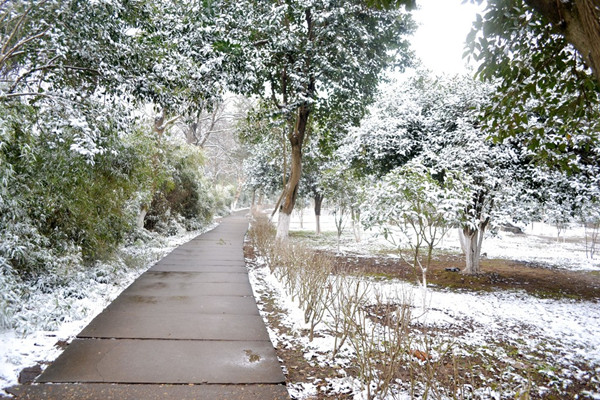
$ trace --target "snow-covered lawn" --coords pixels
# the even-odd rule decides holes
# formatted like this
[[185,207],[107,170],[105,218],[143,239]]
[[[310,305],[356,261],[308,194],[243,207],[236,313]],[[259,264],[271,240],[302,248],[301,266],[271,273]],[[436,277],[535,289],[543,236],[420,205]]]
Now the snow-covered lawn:
[[[521,227],[525,235],[499,231],[495,234],[487,233],[482,245],[482,253],[489,258],[500,258],[538,263],[555,269],[600,271],[600,254],[596,255],[595,259],[591,260],[586,256],[585,229],[579,225],[572,225],[565,231],[561,231],[559,236],[555,226],[539,222]],[[341,251],[367,255],[388,250],[393,252],[394,246],[375,231],[367,231],[361,230],[361,241],[357,243],[354,238],[351,221],[347,218],[341,240]],[[308,208],[302,211],[302,218],[299,210],[293,213],[290,225],[290,231],[299,233],[312,234],[315,230],[315,221],[312,209]],[[326,210],[322,210],[321,223],[321,228],[324,233],[323,241],[319,247],[335,250],[336,229],[333,215]],[[457,229],[449,231],[437,248],[453,251],[459,253],[460,247]]]
[[[519,290],[499,290],[491,292],[454,291],[441,288],[428,288],[426,296],[426,311],[422,312],[422,288],[400,280],[379,280],[355,277],[369,287],[369,302],[374,306],[387,298],[392,304],[411,299],[414,343],[425,343],[428,337],[433,344],[429,351],[435,361],[443,356],[435,349],[446,346],[458,357],[468,361],[473,380],[461,382],[475,398],[494,399],[515,398],[528,391],[535,399],[551,393],[560,396],[600,399],[600,304],[596,301],[539,298]],[[288,381],[288,390],[294,399],[309,399],[321,393],[333,398],[342,398],[366,399],[365,385],[360,382],[352,365],[354,356],[351,346],[346,345],[337,357],[331,358],[334,339],[331,329],[323,322],[317,327],[314,341],[309,341],[303,312],[284,286],[266,266],[264,258],[258,257],[251,265],[250,276],[261,311],[269,324],[270,335],[275,346],[280,349],[296,349],[302,353],[309,365],[331,368],[335,377],[307,376],[305,380]],[[562,234],[567,240],[556,241],[556,229],[537,222],[533,228],[527,227],[523,236],[502,232],[497,236],[485,238],[483,251],[491,258],[504,258],[545,263],[548,268],[597,271],[600,267],[598,262],[585,259],[585,247],[582,243],[583,229],[574,228]],[[309,230],[315,227],[307,209],[301,230],[298,213],[293,216],[291,227],[292,236],[324,249],[335,250],[335,230],[331,216],[322,216],[322,238],[306,240]],[[342,251],[367,255],[376,252],[381,255],[393,250],[386,242],[368,232],[363,234],[363,242],[355,244],[350,225],[342,239]],[[386,398],[393,399],[410,398],[409,388],[405,382],[396,385]],[[450,236],[444,241],[444,247],[458,251],[458,238]],[[275,304],[276,313],[268,304]]]
[[[69,271],[70,281],[60,287],[50,291],[33,288],[27,303],[13,318],[17,318],[16,329],[0,331],[0,390],[16,384],[21,369],[39,364],[44,365],[54,360],[62,351],[65,345],[142,273],[158,260],[178,246],[190,240],[203,231],[186,232],[182,231],[175,236],[165,237],[151,234],[152,240],[144,243],[139,242],[121,249],[119,257],[113,262],[100,264],[90,268],[82,267],[76,271]],[[202,231],[214,228],[215,224]]]

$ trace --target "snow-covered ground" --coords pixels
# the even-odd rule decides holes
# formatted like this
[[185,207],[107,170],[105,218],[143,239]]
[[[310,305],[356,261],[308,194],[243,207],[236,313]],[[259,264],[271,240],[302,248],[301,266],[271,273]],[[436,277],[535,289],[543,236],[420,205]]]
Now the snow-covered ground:
[[[515,395],[518,385],[527,385],[525,369],[542,360],[546,360],[547,366],[535,365],[547,373],[554,385],[561,387],[584,382],[586,389],[581,398],[600,399],[600,336],[597,331],[600,326],[600,305],[596,302],[567,300],[540,299],[519,291],[498,291],[490,293],[468,293],[429,288],[427,295],[427,313],[420,315],[421,290],[408,283],[397,281],[364,281],[372,288],[371,300],[376,292],[384,296],[395,296],[402,292],[414,300],[415,322],[441,333],[439,340],[455,341],[455,351],[478,352],[484,357],[513,366],[510,371],[515,387],[494,388],[494,383],[477,389],[481,398],[497,399]],[[117,270],[118,285],[113,282],[100,282],[85,275],[79,289],[87,295],[79,299],[69,298],[68,305],[62,292],[35,295],[28,309],[21,317],[34,319],[42,315],[53,315],[53,309],[69,309],[66,319],[56,322],[56,330],[30,330],[26,333],[11,331],[0,332],[0,389],[15,384],[19,373],[23,368],[56,359],[61,350],[55,344],[69,341],[127,286],[155,260],[199,233],[194,232],[171,238],[159,245],[152,241],[149,246],[130,251],[155,253],[151,261],[136,270]],[[547,263],[549,267],[583,270],[599,270],[599,263],[586,260],[582,229],[574,228],[560,235],[567,240],[556,242],[556,228],[537,223],[526,228],[526,236],[501,232],[498,236],[485,238],[483,250],[489,256]],[[318,326],[315,339],[311,342],[299,332],[306,328],[303,313],[268,269],[261,266],[251,269],[250,277],[262,311],[261,297],[270,292],[273,299],[285,312],[283,323],[292,334],[269,328],[272,341],[278,347],[301,346],[308,361],[330,366],[333,338],[322,323]],[[332,393],[353,393],[356,400],[364,398],[364,386],[346,372],[353,353],[348,345],[344,347],[335,361],[337,376],[319,381],[290,382],[288,389],[295,399],[307,399],[321,391]],[[394,249],[387,241],[371,232],[363,232],[363,241],[355,243],[349,222],[342,238],[342,251],[364,254]],[[325,213],[322,218],[323,239],[322,247],[331,248],[335,245],[335,227],[332,216]],[[305,210],[302,230],[297,212],[292,219],[291,231],[313,231],[314,223],[310,210]],[[458,250],[458,240],[452,233],[443,242],[444,247]],[[393,398],[409,398],[407,393],[397,389]],[[110,264],[91,272],[97,274],[104,269],[115,269]],[[507,353],[506,343],[515,347],[515,353]],[[539,394],[551,388],[537,388]]]
[[[482,253],[489,258],[499,258],[539,263],[550,268],[573,270],[600,270],[600,253],[592,260],[586,256],[585,229],[579,225],[572,225],[565,231],[561,231],[559,236],[555,226],[539,222],[522,227],[524,235],[500,231],[495,234],[487,233],[482,245]],[[348,218],[342,236],[341,251],[362,254],[370,254],[375,251],[389,249],[391,252],[394,248],[392,244],[386,240],[374,230],[368,231],[361,230],[361,241],[357,243],[354,239],[351,223]],[[290,231],[314,232],[315,228],[314,215],[312,209],[306,208],[301,214],[297,211],[293,213],[290,226]],[[437,248],[460,252],[460,247],[457,228],[449,231]],[[321,219],[321,228],[323,232],[335,232],[336,228],[333,215],[323,209]],[[323,243],[323,247],[334,248],[331,243]],[[335,240],[335,235],[330,235],[330,239]]]
[[[82,268],[75,272],[69,284],[46,293],[40,290],[30,296],[28,303],[14,318],[18,318],[18,329],[0,331],[0,391],[17,383],[19,372],[24,368],[53,361],[62,351],[61,345],[69,342],[97,315],[142,273],[158,260],[178,246],[190,240],[203,231],[186,232],[182,231],[178,235],[167,237],[154,235],[153,240],[145,243],[139,243],[126,247],[121,250],[123,256],[136,259],[137,267],[126,266],[122,261],[97,265],[92,268]],[[202,231],[213,229],[217,224],[213,224]],[[74,292],[81,294],[73,296]]]
[[[493,381],[489,386],[474,388],[479,398],[492,399],[513,398],[519,388],[523,389],[527,384],[527,369],[536,368],[554,376],[549,380],[558,387],[566,387],[575,383],[586,385],[588,395],[580,398],[600,399],[600,336],[597,331],[600,324],[600,308],[597,302],[539,299],[521,292],[461,293],[428,289],[428,310],[423,314],[417,311],[415,321],[440,333],[436,339],[438,343],[452,343],[455,353],[483,352],[487,359],[499,361],[514,366],[509,372],[514,373],[513,386],[496,388]],[[326,391],[329,395],[353,393],[355,399],[365,399],[364,388],[357,380],[346,373],[344,359],[351,357],[351,350],[347,345],[336,360],[330,359],[334,338],[322,323],[317,330],[315,340],[311,341],[299,332],[308,328],[304,321],[303,313],[268,268],[264,265],[250,270],[251,282],[258,299],[266,293],[271,293],[278,306],[286,311],[286,315],[281,322],[293,333],[283,334],[278,330],[269,327],[272,342],[277,347],[288,348],[296,346],[303,348],[306,359],[321,365],[327,365],[338,369],[338,377],[322,381],[290,382],[287,388],[294,399],[310,399],[319,391]],[[420,306],[420,289],[400,281],[370,282],[372,292],[370,302],[375,303],[374,292],[396,298],[397,292],[413,294],[416,311]],[[410,398],[408,393],[396,391],[391,398]],[[516,348],[514,354],[507,354],[506,343]],[[550,388],[538,387],[537,391],[541,395]],[[535,365],[541,358],[548,366]],[[581,370],[580,365],[588,365],[588,370]],[[264,315],[264,308],[259,300],[259,307]]]
[[[600,304],[596,301],[580,301],[569,299],[542,299],[517,290],[474,293],[430,288],[426,292],[426,312],[422,313],[422,288],[397,280],[376,281],[365,278],[365,284],[371,288],[370,302],[375,303],[375,294],[397,301],[398,293],[413,300],[414,323],[438,333],[435,341],[451,343],[456,354],[477,354],[493,368],[495,363],[503,366],[496,373],[503,376],[500,384],[489,377],[481,377],[484,383],[481,387],[473,388],[476,398],[492,399],[513,398],[529,387],[528,374],[532,371],[545,376],[549,386],[533,386],[536,396],[580,386],[579,398],[600,399]],[[353,393],[353,399],[365,399],[364,387],[346,372],[344,360],[351,356],[351,350],[346,346],[340,359],[332,360],[330,356],[334,339],[324,323],[318,326],[315,340],[311,342],[299,332],[308,328],[304,321],[303,312],[268,268],[261,266],[259,257],[258,266],[252,269],[250,274],[261,312],[265,313],[261,298],[266,292],[286,314],[280,322],[289,329],[287,334],[270,327],[271,339],[276,346],[284,348],[301,347],[308,361],[338,369],[338,377],[317,381],[310,379],[304,382],[288,382],[288,390],[294,399],[309,399],[321,391],[329,395]],[[584,229],[575,227],[562,233],[560,241],[556,241],[556,228],[543,224],[537,223],[524,228],[525,236],[504,232],[485,238],[483,250],[491,258],[505,258],[546,264],[550,268],[577,270],[599,270],[600,266],[597,260],[591,261],[586,257],[583,239]],[[363,232],[363,240],[357,244],[353,239],[351,227],[349,223],[342,238],[341,251],[365,254],[392,248],[386,241],[370,232]],[[333,249],[335,241],[333,217],[325,213],[320,220],[324,238],[318,243],[318,247]],[[299,212],[293,215],[290,231],[301,236],[315,228],[310,210],[305,210],[301,228]],[[444,248],[459,250],[457,234],[450,234],[444,241]],[[409,394],[400,387],[387,398],[410,398]]]

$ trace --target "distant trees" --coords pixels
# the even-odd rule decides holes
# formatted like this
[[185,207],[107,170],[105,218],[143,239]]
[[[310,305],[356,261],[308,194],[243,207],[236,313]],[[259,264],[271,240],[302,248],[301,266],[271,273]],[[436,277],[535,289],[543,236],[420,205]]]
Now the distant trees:
[[[466,77],[435,78],[421,72],[382,90],[380,99],[371,109],[371,114],[363,120],[360,127],[352,130],[339,153],[347,167],[380,182],[397,181],[390,177],[406,166],[416,163],[429,169],[432,178],[443,186],[449,177],[458,176],[467,198],[466,202],[457,201],[461,208],[455,219],[446,222],[459,227],[461,242],[466,258],[464,273],[479,273],[481,248],[484,234],[495,225],[507,220],[527,221],[554,210],[557,218],[573,219],[583,203],[592,204],[598,202],[598,166],[587,165],[580,161],[577,170],[572,169],[569,173],[551,168],[545,163],[540,164],[535,152],[526,145],[528,138],[526,133],[508,137],[500,143],[488,140],[487,126],[481,123],[481,118],[490,107],[490,93],[494,93],[495,88]],[[397,198],[398,202],[408,206],[407,199],[402,200],[403,187],[388,184],[386,190],[366,189],[372,195],[364,207],[372,207],[370,221],[385,224],[393,211],[392,203],[382,199]],[[432,202],[433,207],[443,207],[441,202]],[[414,218],[403,221],[410,226]]]

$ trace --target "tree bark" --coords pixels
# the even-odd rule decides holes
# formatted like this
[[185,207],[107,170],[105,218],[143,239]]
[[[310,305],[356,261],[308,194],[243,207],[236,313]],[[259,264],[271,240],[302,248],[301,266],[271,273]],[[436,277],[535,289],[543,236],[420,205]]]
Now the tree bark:
[[486,219],[484,222],[480,223],[477,229],[475,229],[468,227],[463,228],[462,232],[464,236],[465,268],[461,273],[468,274],[477,274],[481,273],[480,260],[482,242],[489,219]]
[[465,256],[465,261],[466,265],[464,270],[462,272],[465,274],[477,274],[481,272],[480,265],[480,253],[481,249],[478,245],[478,234],[479,230],[472,229],[468,228],[464,228],[463,231],[464,238]]
[[140,208],[140,210],[137,218],[136,225],[138,229],[143,229],[144,225],[145,217],[148,211],[148,206],[147,204],[143,204]]
[[235,195],[231,205],[231,211],[234,211],[237,207],[237,205],[241,196],[242,191],[243,187],[243,182],[242,180],[238,178],[237,186]]
[[291,147],[290,176],[287,182],[283,199],[279,211],[279,219],[276,237],[277,240],[284,240],[288,238],[290,220],[297,198],[302,166],[302,147],[307,127],[310,110],[308,105],[301,105],[298,109],[294,131],[289,136]]
[[316,223],[315,228],[316,234],[319,235],[321,234],[320,220],[321,212],[321,208],[323,199],[323,195],[315,191],[314,196],[314,201],[315,223]]
[[462,254],[465,255],[466,255],[467,250],[466,249],[464,229],[463,228],[459,228],[458,231],[459,242],[460,242]]
[[591,69],[596,80],[600,83],[600,0],[577,0],[569,1],[547,0],[524,0],[528,5],[538,12],[548,20],[556,31],[564,36],[566,40],[572,44],[582,56],[586,63]]
[[359,211],[354,208],[356,207],[351,207],[351,215],[353,231],[355,238],[355,240],[358,244],[361,240],[360,221],[360,215]]

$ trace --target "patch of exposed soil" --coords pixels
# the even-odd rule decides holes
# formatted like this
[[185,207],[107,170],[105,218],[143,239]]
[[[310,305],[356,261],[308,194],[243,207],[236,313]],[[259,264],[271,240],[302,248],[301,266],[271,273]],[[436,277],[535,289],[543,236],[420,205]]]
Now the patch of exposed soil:
[[[482,274],[476,275],[466,275],[459,272],[446,271],[446,268],[462,268],[465,262],[463,256],[448,254],[440,254],[433,260],[427,275],[428,283],[441,288],[457,289],[475,291],[491,291],[501,289],[508,290],[521,289],[532,295],[545,298],[569,298],[587,300],[600,300],[600,274],[589,271],[575,271],[555,270],[528,262],[500,259],[492,259],[482,258],[481,263]],[[420,271],[415,271],[408,263],[397,257],[381,256],[368,257],[349,254],[338,255],[333,252],[326,252],[331,256],[335,258],[337,271],[363,275],[383,279],[399,279],[417,282],[420,276]]]

